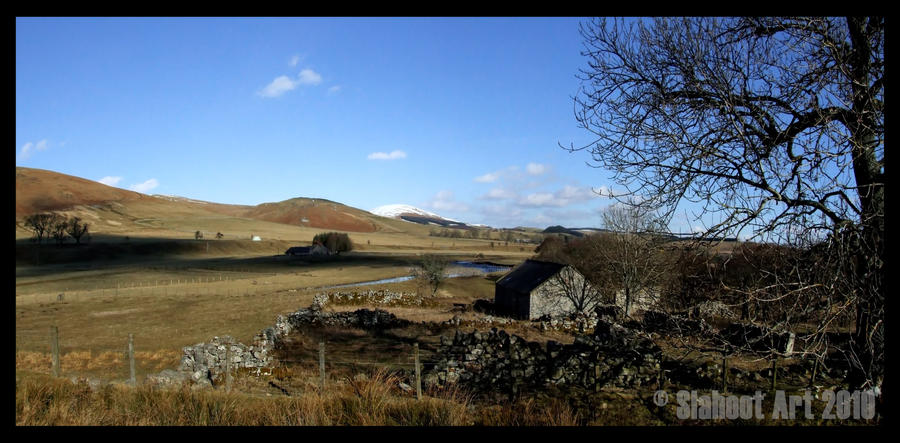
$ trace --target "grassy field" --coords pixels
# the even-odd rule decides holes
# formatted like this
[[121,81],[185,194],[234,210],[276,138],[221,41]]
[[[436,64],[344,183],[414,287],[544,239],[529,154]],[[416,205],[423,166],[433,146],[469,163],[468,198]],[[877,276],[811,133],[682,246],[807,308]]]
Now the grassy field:
[[[209,340],[215,336],[229,335],[246,344],[262,329],[273,324],[276,317],[309,305],[314,295],[324,287],[406,276],[423,253],[439,253],[453,260],[470,260],[479,255],[496,262],[516,264],[529,254],[497,243],[492,249],[488,240],[463,240],[380,232],[368,234],[350,233],[357,250],[334,257],[299,259],[282,255],[289,246],[310,242],[271,239],[258,242],[247,240],[197,240],[130,236],[127,241],[122,237],[97,237],[89,245],[61,247],[17,242],[16,290],[15,301],[17,368],[49,373],[49,327],[58,327],[63,371],[108,379],[122,378],[127,372],[122,358],[128,334],[134,334],[139,376],[178,366],[182,347]],[[449,279],[438,293],[442,309],[393,308],[396,314],[413,321],[443,321],[452,317],[452,303],[469,303],[477,298],[493,298],[493,282],[482,277]],[[398,291],[417,291],[412,282],[362,287],[366,289],[386,288]],[[310,235],[298,227],[278,228]],[[34,260],[38,253],[44,257],[37,266]]]

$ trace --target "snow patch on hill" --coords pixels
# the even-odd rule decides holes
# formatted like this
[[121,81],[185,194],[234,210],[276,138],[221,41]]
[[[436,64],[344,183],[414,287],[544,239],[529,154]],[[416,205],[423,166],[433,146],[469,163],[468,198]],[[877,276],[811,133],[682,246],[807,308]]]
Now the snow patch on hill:
[[439,215],[410,205],[402,204],[390,204],[375,208],[369,211],[373,214],[390,218],[398,218],[402,215],[417,215],[441,219],[457,223],[462,223]]

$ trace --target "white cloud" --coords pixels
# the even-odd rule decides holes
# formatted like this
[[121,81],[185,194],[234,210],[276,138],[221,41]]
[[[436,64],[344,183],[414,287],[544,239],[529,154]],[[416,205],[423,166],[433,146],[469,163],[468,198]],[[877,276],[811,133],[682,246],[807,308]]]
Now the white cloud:
[[20,156],[24,159],[29,157],[34,145],[32,142],[26,142],[22,147],[20,152]]
[[154,177],[144,182],[132,185],[128,188],[134,191],[142,193],[146,193],[151,190],[158,186],[158,182]]
[[546,165],[535,163],[529,163],[526,167],[526,171],[531,175],[540,175],[547,172],[548,168]]
[[283,75],[276,78],[269,84],[259,92],[259,95],[266,97],[278,97],[285,93],[294,89],[299,85],[317,85],[323,81],[321,75],[310,69],[303,69],[298,75],[296,79]]
[[514,192],[500,188],[493,188],[486,194],[482,196],[482,199],[495,200],[513,199],[517,196]]
[[334,94],[340,91],[341,90],[341,86],[340,85],[337,85],[329,87],[328,92],[330,94]]
[[297,84],[288,77],[283,75],[273,80],[270,84],[265,87],[259,94],[265,97],[277,97],[288,91],[295,89]]
[[321,83],[322,79],[321,75],[310,69],[303,69],[298,76],[297,83],[307,85],[316,85]]
[[48,145],[48,140],[44,139],[35,143],[31,142],[27,142],[21,147],[20,156],[23,160],[28,158],[35,151],[42,151],[47,149]]
[[565,187],[553,193],[547,192],[540,192],[529,194],[524,198],[519,200],[519,204],[524,206],[541,207],[550,207],[548,206],[561,207],[572,204],[586,201],[600,197],[602,193],[608,192],[605,187],[598,188],[597,190],[567,185]]
[[604,186],[595,189],[587,188],[583,188],[566,185],[564,188],[556,193],[559,198],[571,201],[586,201],[595,198],[609,195],[608,189]]
[[493,173],[488,173],[481,176],[475,178],[474,181],[479,182],[485,183],[489,183],[494,182],[498,180],[500,175],[498,171]]
[[518,203],[527,206],[564,206],[567,201],[558,199],[551,193],[543,192],[539,193],[533,193],[528,195]]
[[97,181],[108,186],[115,186],[124,178],[117,176],[106,176]]
[[438,211],[456,211],[465,212],[469,210],[468,206],[461,202],[456,201],[452,191],[446,190],[442,190],[435,195],[435,196],[427,205]]
[[289,63],[289,64],[291,67],[295,67],[299,62],[300,60],[300,56],[298,55],[293,55],[290,60]]
[[390,160],[406,158],[406,152],[399,150],[395,150],[390,153],[376,152],[369,154],[367,158],[371,160]]

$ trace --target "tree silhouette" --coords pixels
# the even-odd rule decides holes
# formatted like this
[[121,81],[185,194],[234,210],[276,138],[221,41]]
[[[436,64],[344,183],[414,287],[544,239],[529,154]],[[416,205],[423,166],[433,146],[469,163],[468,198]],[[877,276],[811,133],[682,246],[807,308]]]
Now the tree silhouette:
[[847,261],[835,264],[843,279],[852,283],[849,306],[855,306],[857,321],[852,345],[853,364],[864,384],[877,383],[883,372],[884,310],[884,146],[885,22],[883,17],[813,18],[746,17],[742,18],[695,17],[691,18],[656,18],[649,22],[599,19],[581,26],[589,66],[581,71],[582,88],[574,100],[576,121],[596,138],[589,144],[565,149],[589,151],[596,165],[614,172],[624,195],[637,197],[650,207],[659,207],[668,221],[683,202],[694,202],[718,221],[703,233],[708,237],[736,236],[739,231],[761,240],[788,242],[799,236],[825,245]]
[[78,217],[74,217],[68,221],[68,226],[66,231],[71,237],[75,239],[76,244],[81,244],[81,239],[88,233],[89,225],[86,223],[81,223],[81,219]]

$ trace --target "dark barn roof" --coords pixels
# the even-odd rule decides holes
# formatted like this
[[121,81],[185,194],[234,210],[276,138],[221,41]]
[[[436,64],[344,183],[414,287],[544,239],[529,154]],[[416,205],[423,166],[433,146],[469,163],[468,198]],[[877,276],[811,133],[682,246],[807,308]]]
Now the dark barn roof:
[[309,254],[311,249],[311,247],[290,247],[286,252],[286,254]]
[[519,293],[527,294],[557,273],[567,265],[564,264],[532,260],[528,259],[501,279],[497,281],[497,285]]

